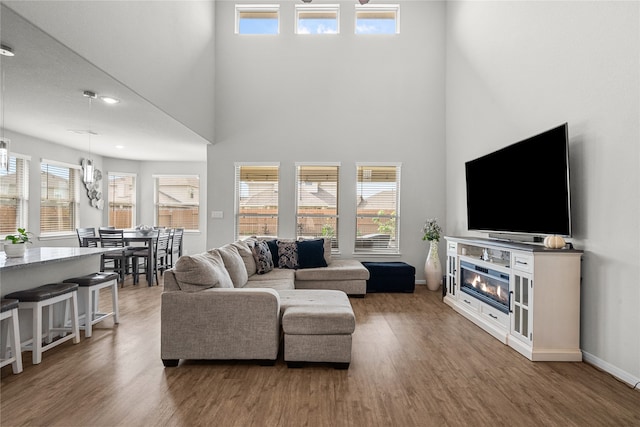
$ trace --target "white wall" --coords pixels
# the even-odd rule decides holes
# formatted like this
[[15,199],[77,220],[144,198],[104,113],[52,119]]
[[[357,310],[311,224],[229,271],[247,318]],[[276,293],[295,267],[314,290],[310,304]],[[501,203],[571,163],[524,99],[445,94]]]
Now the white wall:
[[352,257],[355,222],[356,161],[402,162],[401,225],[401,259],[417,267],[417,279],[421,279],[428,246],[421,239],[420,229],[426,217],[437,217],[444,221],[444,4],[439,2],[401,2],[401,34],[394,36],[354,36],[354,1],[331,2],[340,4],[341,34],[323,36],[293,35],[295,2],[281,2],[281,34],[277,36],[240,36],[234,34],[234,2],[221,1],[216,3],[216,143],[208,147],[209,210],[223,210],[224,219],[208,219],[207,247],[215,247],[231,241],[234,236],[234,162],[280,161],[280,237],[295,236],[294,198],[295,162],[341,162],[340,181],[340,248],[343,257]]
[[[464,162],[567,121],[569,125],[574,233],[574,245],[583,251],[581,310],[581,345],[586,359],[632,384],[640,380],[640,285],[640,187],[639,183],[640,97],[640,2],[447,2],[446,34],[447,72],[446,112],[447,154],[447,232],[453,234],[467,234],[464,173]],[[544,174],[544,164],[531,173]]]
[[209,141],[214,139],[213,115],[214,107],[214,48],[213,29],[215,1],[89,1],[73,0],[69,1],[5,1],[9,7],[105,72],[133,90],[159,108]]

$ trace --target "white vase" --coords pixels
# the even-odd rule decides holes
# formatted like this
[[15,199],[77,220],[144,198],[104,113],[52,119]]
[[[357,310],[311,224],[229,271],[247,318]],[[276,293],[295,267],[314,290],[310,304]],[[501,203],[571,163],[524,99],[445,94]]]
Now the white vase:
[[4,246],[4,250],[8,258],[21,257],[23,257],[25,253],[26,244],[22,243],[15,244],[9,243],[5,243]]
[[430,291],[437,291],[442,283],[442,269],[438,254],[438,241],[435,240],[430,241],[430,246],[425,265],[424,272],[427,286]]

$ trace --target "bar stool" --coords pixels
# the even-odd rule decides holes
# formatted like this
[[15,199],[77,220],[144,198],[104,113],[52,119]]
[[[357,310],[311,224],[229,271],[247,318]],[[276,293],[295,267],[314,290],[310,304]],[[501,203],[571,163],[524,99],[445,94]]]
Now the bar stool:
[[[79,297],[84,301],[85,309],[85,315],[78,317],[84,319],[82,326],[85,332],[85,338],[91,337],[92,333],[92,325],[113,316],[115,325],[119,323],[118,292],[118,283],[119,275],[116,273],[95,273],[87,275],[64,280],[64,283],[74,283],[78,285],[78,289]],[[99,312],[99,290],[105,288],[111,287],[112,303],[112,311],[108,313]]]
[[[43,352],[72,339],[75,344],[80,343],[77,297],[78,284],[73,283],[53,283],[26,290],[14,292],[4,297],[19,300],[19,309],[31,309],[33,318],[33,338],[22,343],[21,350],[32,351],[33,364],[41,363]],[[65,302],[65,316],[62,327],[53,328],[53,305],[60,302]],[[43,311],[47,309],[46,345],[42,346],[43,336]],[[62,332],[64,336],[55,341],[51,342],[52,332]],[[71,327],[66,327],[66,314],[70,304]]]
[[[22,362],[19,327],[18,312],[19,301],[16,299],[1,299],[0,304],[0,321],[7,320],[3,324],[2,331],[2,335],[5,339],[2,344],[0,352],[0,368],[12,363],[12,370],[15,375],[23,371]],[[11,357],[5,359],[7,352],[7,344],[11,344]]]

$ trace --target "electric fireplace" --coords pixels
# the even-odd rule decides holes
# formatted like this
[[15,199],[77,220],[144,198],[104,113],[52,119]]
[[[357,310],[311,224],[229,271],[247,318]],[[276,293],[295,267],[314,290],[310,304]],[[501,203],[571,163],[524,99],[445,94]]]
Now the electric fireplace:
[[503,272],[484,267],[465,261],[460,261],[460,269],[461,273],[460,278],[461,283],[460,287],[461,291],[466,293],[492,306],[505,313],[509,313],[509,275]]

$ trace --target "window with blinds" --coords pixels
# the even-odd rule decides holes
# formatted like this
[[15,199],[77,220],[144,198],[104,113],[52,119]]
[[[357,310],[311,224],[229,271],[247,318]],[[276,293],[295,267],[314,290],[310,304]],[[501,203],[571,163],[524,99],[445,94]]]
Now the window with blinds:
[[399,237],[400,175],[400,164],[357,164],[357,188],[356,229],[355,252],[399,254]]
[[355,5],[355,15],[356,19],[355,28],[355,34],[399,34],[400,30],[399,25],[399,5],[368,5]]
[[29,159],[10,156],[9,161],[8,170],[4,171],[0,169],[0,235],[4,236],[10,234],[14,234],[18,228],[28,228],[29,177]]
[[235,34],[241,34],[268,35],[279,34],[279,5],[236,5],[236,11]]
[[339,5],[296,5],[295,9],[296,23],[296,34],[339,34]]
[[298,164],[296,168],[296,232],[298,238],[330,238],[332,242],[332,251],[338,251],[338,197],[339,165],[314,165]]
[[42,159],[41,165],[41,192],[40,215],[40,229],[41,235],[52,234],[63,234],[73,232],[79,225],[79,167]]
[[136,175],[134,174],[111,172],[108,175],[108,225],[120,229],[135,228],[136,203]]
[[235,234],[237,240],[251,236],[278,236],[278,194],[279,164],[236,164],[235,169],[236,206],[235,219],[236,217]]
[[199,228],[199,199],[200,195],[199,180],[199,176],[195,175],[171,175],[157,176],[153,176],[155,181],[156,226],[171,228],[183,228],[187,231],[197,231]]

